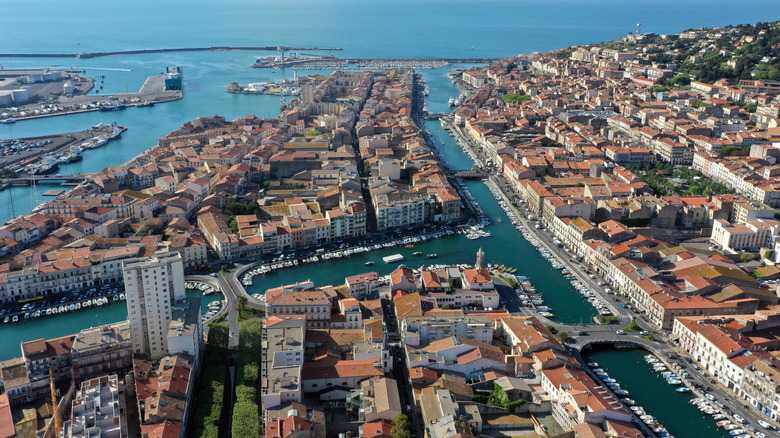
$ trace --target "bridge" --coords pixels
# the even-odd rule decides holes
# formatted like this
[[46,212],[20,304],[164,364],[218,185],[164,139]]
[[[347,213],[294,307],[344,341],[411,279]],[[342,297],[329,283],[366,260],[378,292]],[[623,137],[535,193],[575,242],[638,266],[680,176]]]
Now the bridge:
[[77,174],[66,174],[44,175],[20,175],[16,177],[3,180],[3,183],[0,189],[10,186],[24,186],[33,184],[33,182],[38,183],[79,183],[96,175],[95,173],[81,173]]
[[441,112],[433,113],[429,112],[415,117],[423,119],[438,119],[442,117],[448,116],[449,114],[445,112]]
[[459,171],[455,171],[450,174],[451,177],[461,179],[476,179],[481,180],[489,177],[490,175],[489,173],[481,170],[461,170]]

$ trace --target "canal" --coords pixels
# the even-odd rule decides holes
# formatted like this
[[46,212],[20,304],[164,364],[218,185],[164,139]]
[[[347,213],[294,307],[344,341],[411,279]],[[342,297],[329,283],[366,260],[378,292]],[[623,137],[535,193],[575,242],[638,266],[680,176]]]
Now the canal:
[[[4,324],[0,330],[0,361],[21,356],[21,343],[40,338],[54,338],[76,333],[86,328],[118,322],[127,319],[127,307],[124,301],[112,301],[109,296],[109,304],[99,307],[91,307],[87,309],[54,315],[16,324]],[[207,312],[209,303],[223,298],[222,294],[212,294],[204,297],[199,290],[187,290],[187,296],[191,298],[201,297],[203,313]]]
[[675,437],[724,438],[731,436],[724,429],[717,427],[712,417],[699,411],[697,407],[688,403],[694,396],[689,393],[678,393],[673,385],[668,384],[643,358],[648,352],[642,349],[625,349],[599,348],[582,353],[587,362],[597,362],[609,375],[620,383],[621,387],[629,392],[629,396],[650,415],[654,416]]
[[[346,276],[373,270],[381,275],[390,274],[400,263],[417,269],[421,265],[475,263],[477,250],[482,246],[487,263],[518,268],[517,275],[526,275],[543,296],[545,301],[555,315],[554,320],[564,323],[590,323],[597,312],[571,285],[568,281],[543,258],[539,253],[511,224],[505,213],[482,182],[474,181],[466,184],[492,223],[485,229],[491,232],[491,237],[471,241],[462,234],[418,244],[412,249],[399,246],[356,255],[349,258],[335,259],[274,271],[263,276],[255,276],[253,285],[247,288],[248,293],[263,293],[268,289],[293,282],[311,280],[317,285],[343,284]],[[381,258],[392,254],[401,254],[406,259],[399,263],[385,264]],[[425,259],[426,254],[438,254],[436,259]],[[365,262],[375,262],[374,266],[366,267]],[[413,256],[416,251],[423,252],[422,256]],[[502,218],[502,222],[497,222],[496,218]]]
[[[462,235],[421,243],[414,249],[399,247],[278,271],[256,278],[248,293],[262,293],[269,288],[309,279],[318,285],[342,284],[346,276],[372,270],[384,275],[395,269],[398,264],[388,265],[381,260],[384,255],[400,253],[406,258],[403,263],[413,267],[435,264],[473,263],[480,246],[485,250],[486,262],[518,268],[517,274],[529,277],[555,314],[555,320],[564,323],[591,322],[597,312],[514,228],[485,185],[477,180],[466,184],[492,222],[488,229],[493,237],[471,241]],[[20,123],[2,133],[9,137],[77,130],[99,122],[115,120],[132,128],[121,139],[98,150],[90,151],[82,162],[65,166],[59,172],[68,173],[98,170],[104,166],[117,165],[148,148],[159,138],[186,121],[203,114],[202,101],[219,102],[216,110],[230,117],[251,113],[272,118],[278,110],[278,100],[270,96],[227,95],[223,86],[233,80],[246,82],[291,76],[291,72],[263,72],[260,78],[255,70],[248,72],[239,67],[246,61],[234,61],[236,68],[226,70],[221,66],[218,81],[205,82],[214,67],[203,65],[187,65],[186,59],[177,59],[187,66],[187,93],[182,101],[150,108],[147,113],[129,110],[112,116],[112,120],[103,120],[103,114],[93,113]],[[686,404],[689,397],[677,393],[653,374],[642,359],[643,352],[635,350],[603,351],[592,352],[592,359],[598,362],[626,387],[635,399],[677,436],[718,437],[727,436],[693,406]],[[53,316],[19,324],[5,324],[0,329],[0,361],[19,356],[21,342],[43,337],[50,338],[76,333],[85,328],[124,320],[128,314],[124,302],[112,303],[106,306]],[[442,158],[452,170],[470,170],[473,162],[456,141],[434,120],[427,124]],[[423,72],[430,88],[429,105],[432,112],[446,111],[448,98],[459,94],[446,75],[448,68]],[[28,212],[34,204],[30,188],[16,188],[2,194],[2,199],[14,198],[17,214]],[[150,62],[132,73],[106,72],[107,82],[120,79],[118,75],[134,75],[137,83],[166,63],[161,60]],[[435,260],[412,256],[413,251],[439,254]],[[208,303],[222,297],[218,294],[203,297],[204,313]],[[0,219],[9,219],[10,211],[0,211]],[[198,291],[188,291],[188,296],[201,296]],[[375,266],[365,267],[367,261],[375,261]]]
[[[536,286],[555,315],[555,320],[564,323],[591,322],[597,312],[522,236],[511,224],[505,213],[482,182],[472,181],[466,184],[492,222],[488,229],[493,237],[472,241],[461,235],[422,243],[414,249],[399,247],[354,256],[350,258],[326,261],[273,272],[255,279],[255,283],[247,289],[249,293],[261,293],[270,288],[309,279],[319,285],[342,284],[346,276],[373,270],[382,275],[390,273],[398,264],[388,265],[381,260],[383,256],[400,252],[406,259],[403,263],[416,268],[422,265],[439,264],[474,263],[479,247],[485,249],[486,262],[518,268],[517,275],[526,275]],[[71,334],[92,326],[120,321],[126,318],[126,306],[122,303],[113,303],[103,307],[48,317],[20,324],[6,324],[0,328],[0,361],[20,355],[20,342],[45,337],[49,338]],[[160,137],[159,131],[129,130],[119,142],[111,143],[97,152],[105,157],[89,156],[82,162],[66,166],[62,173],[98,170],[102,166],[119,164],[118,157],[124,160],[141,152]],[[186,103],[189,111],[193,100],[202,101],[201,93],[217,96],[222,99],[239,99],[230,105],[232,114],[246,114],[237,108],[245,108],[252,102],[256,113],[268,117],[273,110],[278,111],[278,100],[272,96],[229,95],[220,88],[219,95],[210,90],[207,94],[193,82],[183,101],[172,103],[168,109]],[[443,129],[437,120],[426,122],[442,158],[452,170],[470,170],[473,162],[456,141]],[[430,88],[429,105],[431,111],[438,112],[447,111],[449,96],[458,96],[458,90],[447,77],[448,68],[423,71]],[[101,114],[92,113],[77,116],[57,117],[47,121],[61,127],[55,131],[69,131],[65,126],[77,119],[88,118],[84,124],[99,122]],[[136,127],[142,118],[149,118],[129,109],[118,116],[133,118],[119,122]],[[412,256],[414,251],[439,254],[437,259]],[[166,118],[163,123],[169,132],[181,123]],[[30,135],[26,131],[33,127],[25,122],[15,128],[23,128],[19,135]],[[198,106],[198,114],[184,116],[190,118],[202,115],[202,107]],[[41,127],[45,119],[28,122]],[[204,305],[219,296],[204,297]],[[15,194],[25,191],[29,192],[29,188],[13,189]],[[165,109],[167,105],[157,105],[153,112]],[[375,265],[369,268],[364,265],[368,261],[374,261]],[[17,202],[17,215],[20,205],[24,202]],[[200,71],[199,80],[205,75]],[[107,76],[115,72],[105,72]]]

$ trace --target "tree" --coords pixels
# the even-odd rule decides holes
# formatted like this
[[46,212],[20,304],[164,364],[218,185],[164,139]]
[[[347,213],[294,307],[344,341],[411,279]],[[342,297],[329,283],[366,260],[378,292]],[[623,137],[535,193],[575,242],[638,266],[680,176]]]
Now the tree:
[[246,296],[242,295],[238,297],[237,302],[237,309],[239,313],[243,311],[246,305],[247,301],[247,300]]
[[306,133],[307,136],[317,136],[322,134],[323,133],[317,130],[312,130]]
[[671,83],[678,86],[682,86],[689,85],[691,82],[690,76],[684,74],[675,77],[671,79]]
[[411,433],[408,418],[405,414],[398,414],[394,419],[394,424],[391,430],[391,434],[392,438],[411,438]]
[[566,331],[559,331],[557,335],[556,336],[559,341],[563,343],[567,342],[570,338],[570,337]]

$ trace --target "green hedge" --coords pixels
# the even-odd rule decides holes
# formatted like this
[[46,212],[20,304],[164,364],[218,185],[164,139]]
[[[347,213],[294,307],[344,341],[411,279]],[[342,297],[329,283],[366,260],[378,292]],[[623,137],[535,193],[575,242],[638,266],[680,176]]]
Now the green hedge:
[[236,402],[233,409],[232,426],[232,431],[233,437],[252,438],[260,437],[260,420],[257,399],[257,388],[241,384],[236,387]]
[[237,373],[236,402],[233,409],[232,426],[232,437],[237,438],[259,438],[261,434],[260,409],[261,401],[258,396],[259,392],[262,333],[262,319],[249,319],[241,322],[239,332],[239,341],[237,367]]
[[229,336],[229,328],[227,324],[210,324],[208,340],[206,344],[202,363],[200,380],[195,398],[195,405],[193,419],[193,438],[219,438],[219,425],[224,405],[225,358],[227,354],[227,348]]

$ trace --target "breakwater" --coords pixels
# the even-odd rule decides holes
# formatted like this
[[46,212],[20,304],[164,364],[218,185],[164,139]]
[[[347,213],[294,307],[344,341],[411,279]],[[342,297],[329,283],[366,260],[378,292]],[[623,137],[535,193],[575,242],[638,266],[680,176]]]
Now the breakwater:
[[282,61],[276,58],[270,58],[260,59],[250,67],[257,68],[271,68],[278,69],[282,68],[313,69],[317,70],[324,69],[388,69],[403,68],[426,69],[436,69],[457,63],[478,64],[485,64],[495,62],[496,58],[344,58],[329,57],[325,58],[293,58]]
[[94,52],[68,53],[0,53],[0,57],[11,58],[65,58],[69,57],[78,58],[94,58],[112,56],[182,52],[217,51],[296,51],[300,50],[319,51],[341,51],[341,48],[296,47],[278,46],[213,46],[209,47],[170,48],[152,49],[147,49],[116,51]]

